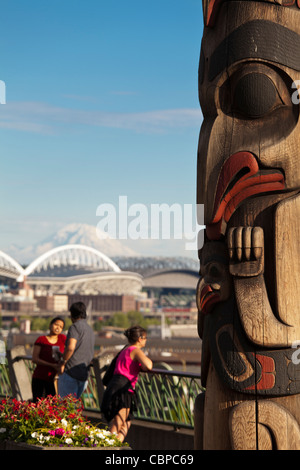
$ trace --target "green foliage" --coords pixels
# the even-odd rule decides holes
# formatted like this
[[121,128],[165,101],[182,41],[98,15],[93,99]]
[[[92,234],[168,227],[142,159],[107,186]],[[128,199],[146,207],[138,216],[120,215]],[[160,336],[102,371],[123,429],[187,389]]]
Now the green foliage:
[[160,324],[160,319],[145,319],[141,312],[135,311],[131,311],[127,313],[116,313],[108,320],[102,326],[110,326],[119,327],[125,329],[129,328],[135,325],[139,325],[146,329],[149,325]]
[[119,327],[125,329],[126,329],[129,327],[129,323],[128,318],[126,314],[119,312],[121,313],[116,313],[110,318],[105,322],[106,326],[110,326]]
[[72,324],[72,320],[69,318],[64,317],[65,323],[64,331],[68,330]]
[[[160,324],[160,319],[145,318],[141,312],[137,311],[131,311],[127,313],[119,312],[115,313],[107,320],[97,320],[92,324],[94,331],[100,332],[103,327],[108,326],[116,327],[124,329],[124,330],[130,327],[135,325],[139,325],[146,329],[151,325]],[[49,318],[39,317],[31,317],[31,331],[39,331],[48,332],[49,330],[50,322],[53,317]],[[68,317],[63,317],[65,321],[65,326],[64,331],[68,330],[72,323],[71,319]]]
[[105,324],[106,323],[102,320],[96,320],[93,325],[93,327],[94,331],[98,332],[101,331],[101,330]]

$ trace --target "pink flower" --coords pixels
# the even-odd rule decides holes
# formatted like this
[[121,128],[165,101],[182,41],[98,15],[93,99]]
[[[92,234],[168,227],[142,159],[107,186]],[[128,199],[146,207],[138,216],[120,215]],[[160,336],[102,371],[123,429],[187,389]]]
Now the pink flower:
[[55,435],[56,437],[60,437],[63,436],[64,432],[65,434],[65,430],[62,428],[59,428],[55,429]]

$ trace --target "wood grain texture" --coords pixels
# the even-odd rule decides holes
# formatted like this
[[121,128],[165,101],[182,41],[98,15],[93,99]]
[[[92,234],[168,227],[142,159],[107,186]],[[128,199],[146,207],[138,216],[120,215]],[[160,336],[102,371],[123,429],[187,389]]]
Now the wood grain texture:
[[295,340],[300,339],[300,317],[299,313],[300,297],[299,281],[300,279],[300,196],[298,195],[285,200],[278,204],[275,215],[275,248],[276,270],[276,284],[278,308],[278,313],[281,320],[287,325],[293,326],[296,332],[293,338]]
[[265,401],[259,400],[258,402],[252,401],[245,401],[232,409],[230,417],[230,427],[232,446],[233,450],[299,450],[300,446],[300,428],[294,416],[286,409],[276,403],[266,400]]
[[300,146],[299,97],[294,84],[300,83],[300,3],[268,0],[263,2],[241,1],[203,0],[205,26],[202,40],[199,67],[199,98],[204,118],[199,135],[197,169],[197,203],[204,205],[205,243],[199,252],[200,266],[200,279],[197,287],[198,331],[202,341],[202,382],[206,388],[201,436],[204,449],[300,449],[300,365],[294,361],[294,343],[300,340],[300,241],[300,171],[299,150]]

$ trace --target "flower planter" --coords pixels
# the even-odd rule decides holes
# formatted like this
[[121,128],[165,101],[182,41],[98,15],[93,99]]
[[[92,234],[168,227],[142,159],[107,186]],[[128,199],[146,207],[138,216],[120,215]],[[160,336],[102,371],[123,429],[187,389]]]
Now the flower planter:
[[5,441],[0,444],[0,450],[11,450],[15,451],[22,450],[20,451],[29,450],[44,450],[48,451],[55,450],[53,451],[62,450],[77,450],[84,451],[82,450],[103,451],[111,451],[122,450],[120,451],[127,450],[133,450],[129,447],[73,447],[63,447],[59,446],[47,447],[19,442],[9,441]]
[[12,399],[5,399],[0,402],[0,450],[7,450],[121,450],[129,448],[127,443],[122,443],[102,425],[95,426],[82,415],[82,402],[71,396],[63,398],[57,396],[49,397],[34,403]]

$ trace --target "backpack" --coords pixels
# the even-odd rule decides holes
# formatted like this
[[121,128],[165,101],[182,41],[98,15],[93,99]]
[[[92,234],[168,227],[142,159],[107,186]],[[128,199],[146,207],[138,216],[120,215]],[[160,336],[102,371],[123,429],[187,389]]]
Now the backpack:
[[118,357],[120,354],[127,346],[123,347],[113,359],[107,369],[102,379],[102,382],[104,386],[107,386],[108,384],[111,380],[114,374],[114,372],[116,364]]

